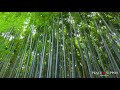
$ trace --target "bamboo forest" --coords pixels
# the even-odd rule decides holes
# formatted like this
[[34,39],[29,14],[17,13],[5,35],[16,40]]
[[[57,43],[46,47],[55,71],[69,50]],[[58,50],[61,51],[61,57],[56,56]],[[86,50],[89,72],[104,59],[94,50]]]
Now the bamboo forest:
[[0,78],[120,78],[120,12],[0,12]]

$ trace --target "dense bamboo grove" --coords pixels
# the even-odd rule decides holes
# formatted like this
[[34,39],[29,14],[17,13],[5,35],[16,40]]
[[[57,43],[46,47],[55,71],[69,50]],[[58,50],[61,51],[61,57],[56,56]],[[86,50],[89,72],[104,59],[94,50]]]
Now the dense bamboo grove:
[[[1,12],[0,15],[0,72],[0,78],[119,78],[120,76],[120,21],[120,17],[119,13],[113,12],[112,13],[108,12],[84,12],[43,12],[39,12],[41,13],[35,12]],[[117,74],[110,74],[107,76],[101,76],[98,74],[94,74],[91,72],[117,72]]]

